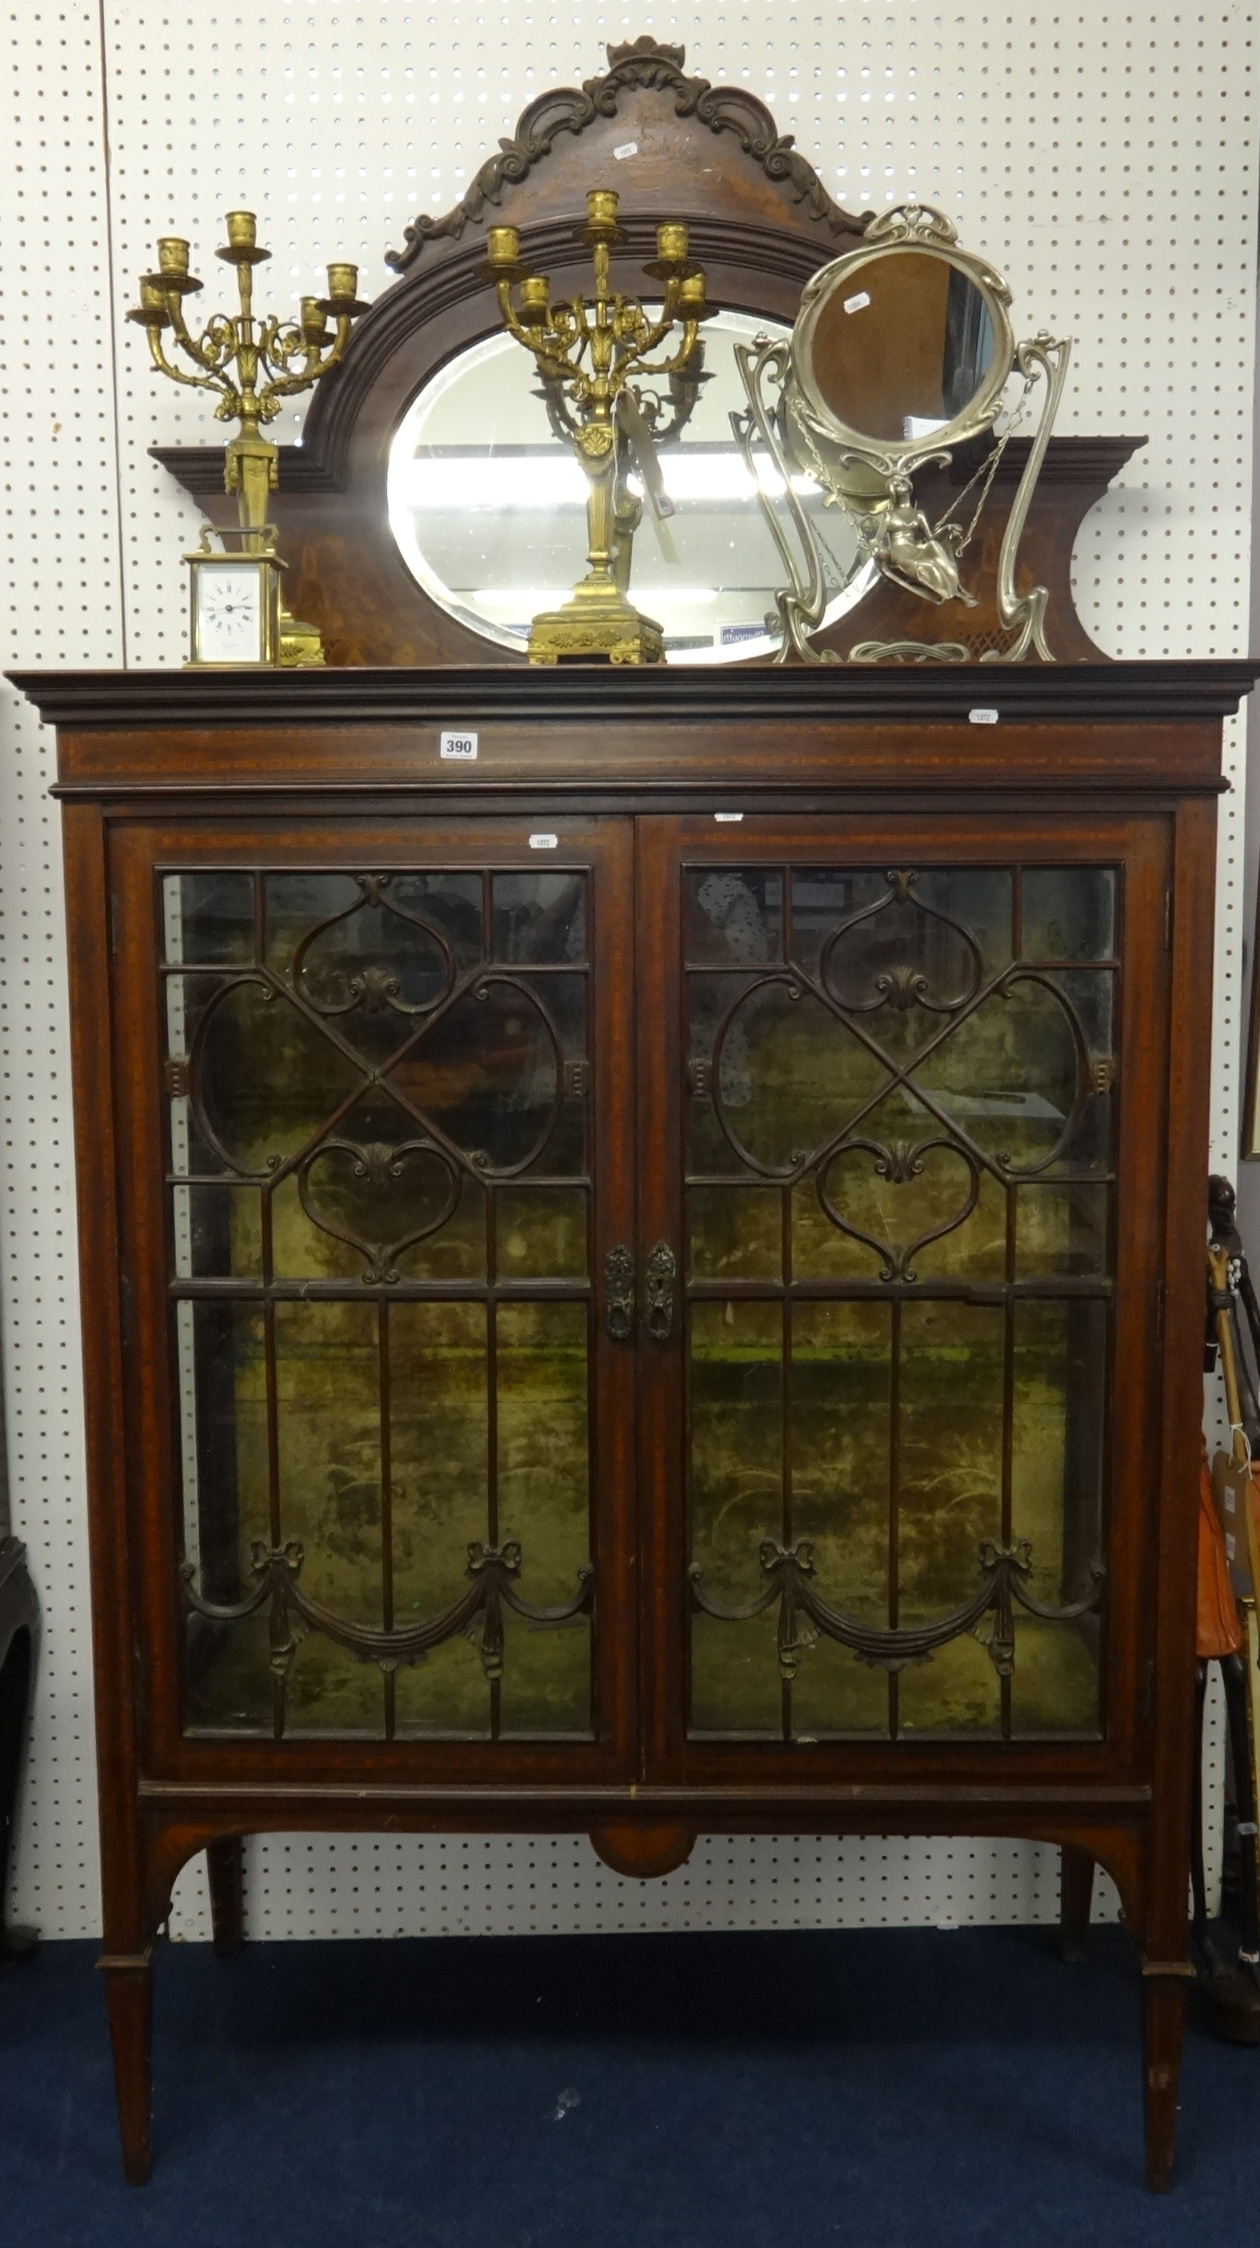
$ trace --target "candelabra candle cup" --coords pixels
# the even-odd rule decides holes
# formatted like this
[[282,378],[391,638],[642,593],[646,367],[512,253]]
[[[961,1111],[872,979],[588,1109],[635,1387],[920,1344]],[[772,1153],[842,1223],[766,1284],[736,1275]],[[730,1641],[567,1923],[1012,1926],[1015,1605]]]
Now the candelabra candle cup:
[[190,245],[187,239],[176,237],[160,237],[157,245],[160,274],[181,278],[188,277],[190,269]]
[[685,320],[698,320],[706,317],[708,310],[705,289],[705,279],[701,272],[685,276],[680,285],[678,299],[678,315]]
[[542,276],[526,276],[520,284],[520,305],[518,317],[523,326],[545,326],[550,311],[550,290],[548,278]]
[[356,265],[345,263],[330,263],[327,267],[329,301],[334,304],[355,302],[358,282],[358,269]]
[[658,257],[663,262],[680,262],[686,259],[688,252],[688,230],[686,224],[674,222],[658,226],[656,236]]
[[587,192],[587,230],[592,233],[611,234],[617,229],[619,197],[617,191],[606,189],[594,189]]
[[300,325],[304,341],[313,345],[322,344],[326,339],[326,318],[321,302],[313,296],[303,296],[301,300]]
[[137,313],[130,315],[143,325],[161,328],[169,326],[169,315],[166,308],[166,293],[159,278],[147,277],[141,279],[140,288],[141,304]]
[[518,262],[520,246],[518,229],[505,225],[488,228],[486,237],[487,253],[487,264],[493,269],[513,269]]
[[253,249],[256,245],[256,215],[248,211],[234,211],[226,214],[227,245],[232,249]]

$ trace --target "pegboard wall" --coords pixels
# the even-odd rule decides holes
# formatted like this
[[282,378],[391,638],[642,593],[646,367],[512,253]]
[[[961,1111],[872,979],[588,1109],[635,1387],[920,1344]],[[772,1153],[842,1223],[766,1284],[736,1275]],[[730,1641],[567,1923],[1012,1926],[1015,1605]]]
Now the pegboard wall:
[[[842,202],[858,208],[917,197],[942,207],[1011,280],[1021,333],[1045,326],[1076,341],[1062,429],[1146,432],[1150,441],[1087,523],[1077,553],[1078,599],[1090,631],[1114,655],[1230,655],[1247,647],[1255,249],[1255,6],[989,4],[848,6],[500,6],[128,0],[21,0],[8,8],[0,254],[6,322],[3,656],[6,665],[179,664],[185,655],[182,555],[198,517],[146,448],[220,437],[200,396],[152,375],[142,335],[122,319],[161,232],[189,235],[208,313],[231,279],[212,257],[227,208],[252,207],[273,257],[261,285],[270,303],[293,305],[331,257],[356,259],[366,296],[389,284],[384,258],[410,216],[451,206],[534,94],[596,74],[607,42],[649,33],[686,46],[689,69],[761,94]],[[0,1087],[3,1316],[14,1509],[45,1609],[43,1657],[13,1906],[51,1935],[88,1936],[99,1927],[79,1344],[60,859],[49,734],[7,688],[0,704]],[[624,1882],[600,1866],[584,1839],[301,1839],[251,1845],[247,1913],[256,1936],[1038,1920],[1057,1910],[1058,1854],[1017,1844],[702,1839],[688,1866],[659,1883]],[[1242,940],[1243,730],[1233,728],[1222,826],[1213,1162],[1232,1172],[1236,1152]],[[179,1883],[172,1933],[205,1935],[204,1881],[197,1865]],[[301,405],[276,435],[299,434]]]

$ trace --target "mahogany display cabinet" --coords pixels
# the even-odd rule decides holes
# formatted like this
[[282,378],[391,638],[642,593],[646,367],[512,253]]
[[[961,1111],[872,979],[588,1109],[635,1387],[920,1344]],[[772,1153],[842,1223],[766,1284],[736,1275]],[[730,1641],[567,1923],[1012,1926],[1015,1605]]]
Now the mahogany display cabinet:
[[[127,2176],[147,2175],[152,1957],[179,1868],[205,1850],[218,1947],[241,1941],[240,1838],[280,1830],[577,1831],[618,1871],[659,1875],[683,1862],[698,1832],[1016,1836],[1060,1846],[1069,1936],[1081,1939],[1095,1863],[1112,1874],[1143,1957],[1148,2175],[1169,2181],[1184,2000],[1215,844],[1222,727],[1257,672],[1248,662],[1105,662],[1072,610],[1073,535],[1139,439],[1054,437],[1024,520],[1029,433],[923,465],[920,554],[964,559],[958,594],[935,605],[854,550],[811,652],[853,658],[859,633],[928,662],[772,663],[777,554],[735,450],[740,342],[790,330],[811,277],[866,237],[749,92],[686,76],[682,50],[642,39],[610,50],[606,76],[539,96],[451,214],[410,224],[386,288],[275,466],[279,560],[325,670],[24,673],[16,681],[57,729],[68,890],[108,1995]],[[660,227],[685,222],[717,316],[681,379],[643,406],[678,507],[674,580],[644,528],[633,549],[636,598],[685,582],[667,666],[533,668],[523,662],[532,604],[580,568],[579,517],[500,508],[514,461],[549,495],[576,469],[557,401],[545,408],[486,277],[486,225],[510,223],[553,291],[589,288],[586,194],[622,189],[613,283],[642,292]],[[224,451],[204,446],[158,457],[222,521]],[[954,317],[937,305],[965,397],[995,331]],[[1037,607],[1047,662],[1016,664],[1015,596]],[[904,428],[942,429],[942,355]],[[1023,537],[1001,600],[1007,525]]]
[[[977,678],[966,668],[21,674],[17,682],[57,727],[67,861],[104,1852],[105,1968],[128,2175],[147,2172],[152,1955],[179,1867],[206,1850],[220,1946],[240,1941],[239,1838],[286,1829],[582,1831],[615,1869],[651,1876],[683,1861],[698,1831],[1016,1835],[1062,1846],[1069,1918],[1087,1917],[1089,1869],[1107,1867],[1143,1953],[1149,2174],[1169,2176],[1184,1995],[1214,856],[1221,728],[1256,667],[1211,662],[1018,667],[984,682],[996,722],[972,723]],[[476,733],[475,766],[441,759],[441,734]]]

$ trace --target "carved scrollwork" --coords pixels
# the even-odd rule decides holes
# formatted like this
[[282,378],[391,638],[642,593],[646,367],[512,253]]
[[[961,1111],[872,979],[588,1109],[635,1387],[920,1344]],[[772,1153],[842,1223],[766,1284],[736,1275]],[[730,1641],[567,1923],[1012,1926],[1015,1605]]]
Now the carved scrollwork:
[[[822,943],[816,972],[796,962],[770,968],[736,992],[715,1028],[707,1078],[716,1122],[742,1165],[767,1181],[790,1185],[813,1174],[821,1207],[835,1226],[885,1257],[884,1279],[911,1278],[913,1253],[964,1223],[975,1207],[982,1170],[1003,1183],[1042,1176],[1066,1155],[1093,1096],[1111,1082],[1106,1070],[1101,1080],[1079,1014],[1059,981],[1039,966],[1019,960],[988,974],[980,944],[965,923],[922,897],[916,869],[888,868],[883,892],[840,921]],[[760,1153],[732,1114],[727,1052],[744,1051],[746,1013],[777,988],[791,1004],[808,998],[858,1039],[883,1075],[828,1137],[812,1147],[796,1147],[783,1159]],[[1064,1024],[1071,1047],[1072,1084],[1066,1114],[1042,1109],[1060,1121],[1051,1143],[1031,1158],[981,1143],[956,1114],[951,1095],[923,1078],[924,1065],[967,1019],[1011,999],[1026,985],[1045,993]],[[877,1173],[899,1187],[922,1175],[922,1158],[934,1148],[956,1156],[968,1171],[968,1189],[956,1213],[900,1247],[859,1228],[843,1216],[826,1182],[834,1166],[851,1151],[870,1153]],[[917,1140],[893,1143],[862,1128],[892,1094],[906,1099],[935,1127]],[[910,909],[954,947],[954,962],[924,961],[903,925],[890,923],[885,942],[881,919],[892,909]],[[911,1052],[876,1025],[880,1014],[908,1018],[917,1011],[928,1019]],[[846,972],[845,947],[856,952],[856,964]]]
[[1046,1622],[1074,1621],[1097,1609],[1106,1572],[1100,1561],[1092,1563],[1090,1590],[1082,1600],[1054,1608],[1040,1601],[1027,1590],[1032,1567],[1030,1541],[1022,1539],[1005,1549],[986,1539],[978,1549],[981,1582],[970,1597],[947,1614],[927,1624],[895,1629],[870,1625],[829,1605],[817,1587],[812,1542],[803,1539],[788,1547],[766,1538],[758,1547],[764,1586],[751,1603],[730,1608],[715,1600],[705,1587],[701,1567],[693,1563],[687,1572],[693,1605],[718,1621],[745,1622],[779,1603],[777,1646],[780,1674],[787,1683],[795,1678],[801,1659],[821,1634],[851,1649],[860,1661],[891,1672],[929,1660],[934,1651],[968,1632],[982,1638],[997,1674],[1010,1677],[1015,1667],[1014,1601]]
[[237,1622],[270,1602],[271,1667],[276,1677],[287,1679],[300,1639],[312,1631],[345,1649],[357,1660],[373,1663],[386,1673],[425,1660],[434,1649],[459,1634],[475,1644],[487,1680],[501,1678],[504,1652],[503,1611],[505,1607],[538,1626],[558,1625],[592,1608],[595,1588],[594,1567],[589,1561],[578,1568],[578,1588],[570,1600],[553,1606],[536,1606],[524,1600],[517,1586],[523,1558],[519,1542],[508,1537],[495,1547],[476,1540],[468,1545],[468,1589],[441,1611],[401,1628],[377,1629],[344,1620],[307,1593],[300,1582],[305,1553],[296,1540],[274,1549],[257,1540],[252,1548],[253,1589],[238,1604],[224,1605],[207,1601],[196,1586],[194,1565],[186,1564],[181,1573],[186,1608],[215,1622]]
[[[826,940],[819,960],[820,981],[849,1014],[870,1014],[889,1004],[901,1012],[917,1006],[932,1014],[957,1015],[978,992],[983,976],[983,957],[973,932],[955,917],[925,902],[917,893],[918,870],[892,867],[885,872],[886,893],[842,920]],[[846,992],[836,978],[838,957],[859,931],[877,923],[890,909],[907,908],[947,931],[960,947],[965,964],[959,990],[951,994],[933,994],[927,974],[912,963],[894,961],[872,975],[870,996],[860,997]]]
[[[525,976],[482,959],[460,969],[443,929],[392,894],[388,874],[361,874],[356,898],[305,932],[285,973],[265,960],[227,972],[202,1007],[177,1081],[200,1139],[230,1177],[277,1185],[294,1176],[301,1207],[311,1223],[364,1256],[368,1282],[396,1282],[402,1252],[441,1229],[455,1213],[466,1177],[506,1182],[530,1168],[548,1146],[570,1089],[580,1084],[583,1064],[568,1060],[548,1002]],[[216,1122],[216,1027],[225,1011],[241,1003],[274,1006],[291,1034],[334,1048],[341,1076],[330,1084],[328,1114],[319,1120],[314,1105],[302,1144],[260,1152],[244,1130],[241,1139]],[[455,1007],[484,1007],[498,995],[505,1000],[504,1024],[469,1025],[465,1071],[512,1069],[529,1091],[513,1146],[494,1149],[463,1144],[479,1126],[476,1106],[467,1108],[462,1138],[425,1105],[425,1056]],[[369,909],[378,909],[420,940],[420,971],[413,955],[362,960],[336,950],[321,964],[315,950],[320,941]],[[439,1192],[426,1196],[424,1217],[400,1233],[397,1187],[427,1167],[437,1175]],[[440,1062],[432,1081],[441,1085],[445,1065]],[[520,1144],[535,1115],[538,1127]],[[274,1052],[286,1054],[283,1034]]]
[[684,46],[657,42],[650,34],[644,34],[632,41],[608,44],[606,50],[610,67],[609,78],[588,82],[589,86],[617,84],[629,84],[651,87],[675,84],[683,69],[686,51]]
[[888,244],[912,241],[938,247],[948,247],[958,242],[958,231],[946,215],[933,207],[915,202],[897,206],[880,213],[869,225],[866,231],[866,240],[872,244]]
[[[387,1011],[409,1018],[432,1013],[451,993],[457,974],[449,941],[434,923],[400,903],[390,892],[390,875],[383,873],[365,873],[355,877],[361,894],[346,907],[324,918],[309,930],[295,951],[291,969],[292,984],[310,1007],[323,1017],[336,1017],[360,1008],[368,1015]],[[332,929],[349,922],[373,906],[417,932],[436,955],[439,966],[439,987],[431,998],[410,1002],[404,997],[399,973],[372,964],[355,973],[337,962],[331,972],[343,985],[340,994],[332,999],[312,988],[310,953]]]
[[430,241],[460,239],[468,226],[480,221],[488,205],[499,206],[505,188],[523,182],[564,133],[580,134],[598,120],[616,116],[620,94],[633,88],[673,95],[675,116],[694,116],[714,133],[733,132],[743,150],[771,180],[789,185],[794,201],[833,236],[861,237],[874,214],[849,214],[833,201],[814,169],[795,147],[791,135],[780,135],[770,112],[755,96],[741,87],[719,86],[684,74],[685,49],[644,36],[632,42],[608,46],[609,71],[577,88],[551,88],[523,110],[512,138],[501,140],[498,153],[482,165],[460,203],[439,219],[424,215],[404,227],[404,247],[388,253],[385,261],[395,272],[407,272]]
[[997,1159],[1003,1171],[1011,1177],[1032,1177],[1045,1172],[1063,1155],[1077,1130],[1089,1101],[1095,1091],[1094,1068],[1085,1032],[1077,1012],[1055,980],[1041,971],[1018,965],[1001,977],[995,987],[996,996],[1007,998],[1022,984],[1031,984],[1046,991],[1059,1007],[1073,1044],[1076,1064],[1076,1080],[1072,1102],[1061,1131],[1049,1151],[1034,1163],[1019,1163],[1008,1151],[999,1151]]

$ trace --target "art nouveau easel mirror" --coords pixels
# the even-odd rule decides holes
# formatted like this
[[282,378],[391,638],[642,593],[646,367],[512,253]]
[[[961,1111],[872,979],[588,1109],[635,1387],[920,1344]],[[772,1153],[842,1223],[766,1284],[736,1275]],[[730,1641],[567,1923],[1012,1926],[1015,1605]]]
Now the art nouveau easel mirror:
[[[858,546],[847,585],[866,591],[863,564],[926,603],[978,605],[960,569],[1007,448],[1026,415],[1032,389],[1045,376],[1042,416],[1009,514],[998,560],[995,600],[1001,622],[1013,636],[1008,648],[986,651],[983,660],[1013,662],[1029,654],[1053,660],[1044,625],[1049,593],[1043,584],[1016,592],[1017,553],[1065,379],[1071,346],[1041,333],[1029,344],[1016,344],[1006,283],[984,261],[961,250],[953,225],[938,212],[916,205],[896,208],[869,224],[863,248],[840,258],[809,281],[789,344],[767,337],[735,349],[749,409],[732,422],[750,473],[756,475],[756,440],[769,456],[790,517],[790,532],[761,482],[763,512],[789,574],[779,598],[784,644],[806,660],[837,660],[835,650],[816,650],[810,637],[828,613],[828,551],[816,536],[816,516],[795,499],[798,478],[837,505]],[[913,500],[913,474],[927,464],[951,465],[961,449],[989,440],[976,467],[933,525]],[[925,638],[859,641],[848,650],[848,661],[968,661],[966,642]],[[1022,378],[1022,391],[1007,405],[1011,377]]]

